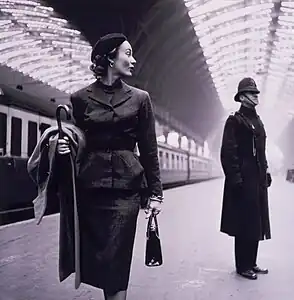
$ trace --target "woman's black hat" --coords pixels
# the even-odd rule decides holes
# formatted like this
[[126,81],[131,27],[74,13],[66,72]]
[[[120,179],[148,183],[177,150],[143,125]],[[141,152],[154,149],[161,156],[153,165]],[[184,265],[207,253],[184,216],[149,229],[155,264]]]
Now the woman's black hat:
[[116,48],[120,46],[123,42],[127,40],[126,36],[120,33],[113,33],[105,35],[98,40],[92,49],[91,57],[91,61],[94,62],[95,58],[97,55],[102,56],[106,55]]

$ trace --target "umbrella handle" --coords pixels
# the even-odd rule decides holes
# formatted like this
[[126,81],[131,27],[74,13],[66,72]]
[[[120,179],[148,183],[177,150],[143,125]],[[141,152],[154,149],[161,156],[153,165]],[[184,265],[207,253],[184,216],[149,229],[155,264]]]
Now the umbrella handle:
[[56,116],[58,128],[59,136],[59,138],[62,138],[63,136],[63,134],[61,122],[61,111],[62,109],[65,110],[66,114],[66,119],[69,120],[70,120],[70,110],[68,106],[66,105],[58,105],[57,109],[56,110]]

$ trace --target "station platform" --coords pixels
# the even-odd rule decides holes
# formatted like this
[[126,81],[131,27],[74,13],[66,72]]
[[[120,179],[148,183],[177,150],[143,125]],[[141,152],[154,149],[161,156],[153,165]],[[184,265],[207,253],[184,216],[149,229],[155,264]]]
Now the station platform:
[[[164,263],[162,267],[149,268],[144,266],[146,220],[144,211],[140,211],[128,296],[128,300],[225,300],[233,299],[242,300],[294,300],[294,237],[293,233],[294,223],[294,184],[286,181],[281,177],[273,177],[273,184],[269,191],[269,197],[272,233],[272,239],[260,243],[258,262],[260,266],[269,268],[269,275],[260,275],[257,281],[251,281],[236,275],[234,268],[233,239],[219,232],[223,185],[223,178],[171,189],[165,191],[165,201],[162,212],[158,218],[164,259]],[[39,226],[32,220],[0,227],[0,300],[98,300],[103,299],[101,291],[84,284],[77,290],[74,289],[74,275],[62,283],[58,282],[58,261],[59,215],[53,215],[44,218]]]

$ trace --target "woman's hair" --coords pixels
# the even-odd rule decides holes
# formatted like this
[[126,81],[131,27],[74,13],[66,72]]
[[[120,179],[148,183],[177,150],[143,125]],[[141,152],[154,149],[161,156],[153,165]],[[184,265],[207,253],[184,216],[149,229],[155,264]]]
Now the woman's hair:
[[102,77],[106,76],[108,68],[110,64],[110,59],[112,60],[116,58],[118,52],[118,48],[116,48],[109,52],[109,53],[102,56],[98,55],[95,58],[93,62],[90,67],[91,72],[92,71],[95,78],[98,79]]

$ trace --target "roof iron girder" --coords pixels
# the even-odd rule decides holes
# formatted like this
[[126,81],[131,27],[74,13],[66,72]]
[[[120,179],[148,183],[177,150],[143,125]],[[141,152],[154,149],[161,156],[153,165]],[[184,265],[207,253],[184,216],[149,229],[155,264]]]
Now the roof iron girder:
[[[267,49],[264,49],[265,47],[262,48],[265,50],[260,53],[264,53],[265,52],[269,57],[274,48],[271,41],[272,40],[271,33],[273,31],[275,31],[276,27],[276,25],[274,21],[276,21],[278,14],[276,11],[277,6],[280,5],[280,1],[277,1],[277,4],[271,5],[272,13],[270,16],[269,13],[268,15],[269,11],[268,9],[267,15],[269,20],[273,19],[269,26],[270,35],[268,35]],[[223,57],[221,57],[217,60],[220,61],[219,66],[220,64],[220,69],[216,68],[214,68],[219,74],[222,69],[223,61],[222,62]],[[244,1],[244,6],[249,6],[253,3],[250,1]],[[267,26],[265,26],[260,23],[260,26],[267,30]],[[205,28],[201,29],[203,28],[200,29],[204,34],[205,32],[206,26],[204,24]],[[209,49],[208,49],[210,54],[209,57],[212,53],[213,48]],[[210,43],[209,39],[205,40],[206,44]],[[201,27],[201,21],[199,22],[198,20],[199,25],[199,29]],[[239,3],[240,7],[239,7],[241,10],[241,1],[239,1],[240,5]],[[229,41],[229,35],[228,33],[227,38]],[[232,49],[228,49],[229,51],[232,50],[234,51],[233,47]],[[233,14],[233,10],[231,14],[232,16]],[[212,66],[214,63],[216,62],[212,62]],[[275,9],[273,9],[273,7],[274,5]],[[231,28],[228,28],[228,32],[229,30]],[[228,53],[226,57],[227,59],[228,55]],[[214,21],[210,22],[212,24],[213,22]],[[221,20],[219,16],[219,20]],[[220,32],[218,33],[222,33],[224,32]],[[204,45],[204,41],[203,39],[203,43]],[[251,54],[255,55],[254,53]],[[199,3],[200,2],[196,3],[199,4]],[[266,6],[269,7],[269,6],[270,5]],[[223,43],[224,45],[226,44],[224,43]],[[220,73],[219,76],[221,76]],[[230,44],[232,43],[227,43]]]
[[[180,34],[176,36],[174,35],[167,39],[166,40],[160,47],[160,51],[155,52],[155,54],[148,57],[147,58],[148,63],[153,64],[171,63],[171,58],[174,56],[180,55],[183,57],[182,52],[188,48],[186,47],[190,47],[189,52],[194,52],[196,57],[200,52],[202,55],[202,50],[196,38],[191,41],[191,40],[186,38],[189,32],[189,29],[187,29],[182,31],[181,32]],[[167,57],[167,52],[168,54],[168,60],[166,59]]]
[[[158,67],[158,69],[156,69],[156,67],[152,68],[149,72],[145,72],[146,76],[142,77],[143,78],[148,82],[152,78],[164,78],[177,74],[178,77],[180,74],[185,72],[185,69],[190,68],[200,69],[200,68],[204,71],[201,67],[202,66],[206,65],[204,59],[200,60],[201,59],[195,59],[195,55],[187,55],[184,60],[177,60],[181,62],[181,63],[176,66],[172,63],[169,63],[169,59],[165,65],[156,64],[153,65]],[[168,76],[165,75],[168,74]],[[156,73],[155,77],[154,76]]]
[[[137,73],[139,73],[144,70],[144,63],[148,60],[148,64],[152,64],[154,60],[158,57],[162,59],[158,62],[166,61],[166,53],[170,54],[178,51],[171,51],[171,49],[177,49],[176,47],[178,44],[191,42],[186,38],[189,30],[189,29],[185,28],[184,30],[179,33],[179,35],[173,35],[166,39],[165,38],[165,42],[161,44],[159,48],[157,49],[161,51],[155,51],[155,54],[151,55],[151,52],[149,57],[145,56],[143,59],[143,57],[139,57],[141,64],[141,69],[137,67]],[[196,43],[196,38],[195,39],[192,44]]]
[[[178,69],[179,65],[183,65],[185,68],[189,64],[194,64],[198,65],[203,63],[204,64],[205,64],[205,60],[203,56],[201,56],[202,52],[197,52],[192,56],[189,55],[191,52],[190,44],[186,42],[182,48],[180,52],[177,48],[177,50],[170,53],[168,59],[163,58],[165,57],[156,56],[150,65],[154,66],[154,67],[151,72],[145,72],[147,78],[154,76],[154,72],[156,75],[156,77],[161,78],[171,73],[173,69]],[[187,62],[187,58],[189,58],[192,57],[192,62]]]
[[[223,62],[221,61],[226,58],[231,58],[233,54],[234,55],[235,55],[243,53],[248,53],[251,48],[251,47],[248,43],[246,46],[246,44],[241,47],[236,49],[235,51],[227,52],[224,53],[217,57],[217,59],[212,61],[214,64],[219,62]],[[266,49],[265,50],[266,52]]]
[[134,34],[130,38],[134,47],[138,46],[136,45],[142,33],[143,34],[148,34],[148,27],[151,22],[155,22],[156,18],[158,18],[158,16],[164,8],[166,4],[167,1],[172,2],[175,0],[166,0],[164,1],[159,1],[150,8],[145,16],[145,17],[143,21],[138,21],[137,25],[139,30],[136,30]]
[[267,41],[268,47],[265,57],[265,63],[263,69],[266,73],[263,77],[261,83],[261,88],[260,86],[261,91],[265,91],[265,86],[267,81],[269,68],[273,51],[274,47],[274,42],[276,39],[276,31],[278,27],[278,16],[280,15],[281,1],[277,1],[274,5],[272,12],[272,17],[270,30]]
[[[224,58],[229,57],[233,54],[238,53],[249,52],[247,51],[251,49],[251,45],[247,43],[244,43],[245,40],[244,39],[240,45],[241,46],[236,47],[235,50],[230,51],[223,53],[219,56],[217,56],[217,59],[212,62],[216,63],[223,60]],[[274,37],[271,35],[270,34],[267,41],[265,44],[269,45],[274,41]],[[274,31],[276,29],[276,25],[274,26],[272,26],[272,30],[270,31]],[[265,52],[268,52],[268,50],[270,47],[268,46],[265,50]],[[238,44],[237,42],[236,45]],[[245,51],[240,51],[243,50]]]
[[167,86],[167,88],[174,79],[174,83],[178,81],[176,81],[179,77],[185,78],[186,74],[190,72],[190,76],[196,75],[195,76],[195,79],[200,83],[208,83],[212,83],[211,78],[209,72],[204,72],[207,70],[203,70],[200,66],[200,68],[198,68],[199,65],[195,61],[188,65],[182,65],[176,68],[172,69],[171,70],[168,74],[168,76],[164,76],[160,82],[162,87],[163,86]]
[[[169,73],[165,73],[169,75],[160,77],[162,79],[160,80],[156,80],[159,86],[159,91],[163,91],[164,89],[165,91],[164,86],[169,87],[171,86],[177,88],[176,84],[179,82],[179,78],[183,79],[184,80],[188,77],[188,78],[192,75],[196,74],[196,70],[198,70],[202,68],[198,68],[199,64],[198,65],[197,61],[192,61],[191,64],[186,65],[182,64],[176,68],[172,68]],[[195,77],[195,80],[200,83],[205,83],[210,76],[209,72],[204,73],[202,69],[202,72],[201,76]],[[190,73],[189,76],[187,76],[188,74],[186,73]],[[178,75],[181,74],[180,76]]]
[[[166,82],[161,83],[164,85],[169,83],[166,81],[171,81],[171,85],[168,85],[173,87],[168,89],[162,88],[161,91],[161,102],[167,107],[173,110],[176,106],[181,97],[177,98],[179,94],[189,98],[189,100],[183,108],[186,111],[181,112],[189,115],[191,111],[191,107],[193,107],[196,105],[195,100],[199,101],[204,99],[207,94],[208,87],[206,87],[199,81],[193,76],[193,70],[190,70],[191,74],[185,73],[186,77],[182,76],[174,79],[169,77],[169,76],[165,78]],[[184,86],[187,82],[190,88],[184,88]],[[179,92],[180,90],[187,91],[188,93]],[[185,78],[189,78],[188,83]],[[178,88],[183,87],[183,90]],[[195,79],[195,83],[193,80]]]
[[[2,18],[6,19],[10,21],[3,32],[4,33],[12,28],[20,30],[19,36],[7,37],[6,43],[7,49],[21,53],[21,47],[26,48],[29,44],[32,49],[37,45],[42,48],[36,57],[28,50],[29,56],[25,59],[17,59],[17,57],[12,60],[7,59],[4,45],[2,43],[2,52],[1,56],[3,64],[25,74],[32,74],[29,70],[36,65],[36,70],[41,63],[48,60],[48,65],[54,63],[62,57],[66,59],[72,57],[68,53],[69,50],[78,53],[82,53],[86,54],[91,48],[88,42],[86,42],[82,36],[80,31],[71,28],[66,20],[59,18],[53,10],[41,5],[36,5],[31,2],[18,2],[16,6],[13,0],[5,3],[1,10],[6,12],[2,14]],[[89,71],[80,61],[74,60],[72,63],[84,70],[86,77]],[[48,84],[52,84],[42,76],[34,76],[34,80],[38,80]],[[62,88],[58,85],[50,85],[57,89]],[[62,70],[64,64],[56,66]],[[70,92],[65,88],[61,89],[65,92]],[[25,38],[30,36],[30,40]],[[13,48],[14,43],[17,47]],[[47,47],[48,51],[44,48]]]
[[[195,78],[195,81],[194,86],[197,82],[197,84],[208,84],[213,88],[214,88],[212,84],[213,83],[209,83],[209,75],[196,77],[192,76],[196,73],[194,73],[195,69],[193,68],[189,69],[191,70],[186,70],[187,73],[194,78]],[[160,84],[163,86],[167,86],[169,87],[172,83],[175,88],[176,88],[175,84],[177,84],[179,79],[179,75],[175,74],[177,73],[175,72],[170,76],[164,77]],[[181,73],[181,70],[179,70],[179,73]],[[184,80],[184,77],[180,77]],[[161,89],[162,91],[165,89]],[[189,73],[190,71],[190,75]]]
[[192,139],[197,143],[202,145],[204,141],[203,142],[203,138],[202,138],[189,128],[172,116],[166,108],[161,108],[159,109],[163,112],[156,112],[158,117],[166,124],[174,130],[181,134],[185,136],[189,139]]
[[166,40],[166,37],[171,35],[172,33],[177,31],[180,22],[182,22],[182,17],[187,13],[182,9],[181,13],[177,11],[177,14],[172,13],[172,15],[167,22],[165,22],[164,26],[161,26],[160,29],[155,32],[150,32],[148,37],[149,41],[147,45],[139,45],[142,46],[138,50],[136,54],[140,59],[140,63],[138,68],[139,72],[147,60],[147,56],[148,57],[152,51],[152,50],[160,48],[162,47],[157,46],[162,44],[162,41]]
[[[196,51],[192,51],[187,48],[184,48],[186,52],[186,53],[184,56],[182,52],[181,54],[177,51],[171,52],[174,54],[170,57],[174,57],[174,60],[182,62],[185,62],[185,66],[188,64],[201,64],[206,66],[206,62],[204,56],[203,56],[201,48],[200,48]],[[165,61],[167,66],[173,68],[173,65],[171,60],[166,60],[164,56],[162,59],[163,60],[156,61],[158,62],[153,65],[158,65],[161,63],[159,62]],[[184,57],[184,59],[179,60],[180,57]],[[161,66],[161,70],[163,70],[162,65]],[[147,73],[149,72],[145,72],[145,74]],[[165,73],[168,74],[170,73]]]

